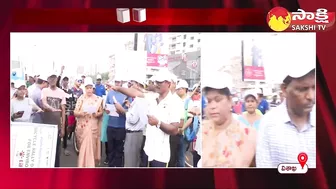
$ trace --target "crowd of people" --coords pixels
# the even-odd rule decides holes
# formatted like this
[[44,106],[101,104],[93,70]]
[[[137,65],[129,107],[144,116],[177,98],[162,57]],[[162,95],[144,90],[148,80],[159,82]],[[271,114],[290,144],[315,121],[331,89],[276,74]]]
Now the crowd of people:
[[67,156],[71,155],[67,148],[67,140],[75,133],[78,156],[77,167],[95,167],[100,164],[102,155],[102,144],[105,145],[106,158],[103,163],[111,167],[186,167],[186,152],[191,149],[193,156],[193,166],[197,167],[200,163],[201,154],[200,139],[200,126],[202,103],[200,83],[193,86],[190,92],[188,83],[184,80],[180,79],[167,70],[163,69],[147,80],[137,77],[127,79],[115,77],[113,81],[102,84],[102,78],[98,75],[95,83],[91,77],[82,76],[76,79],[71,88],[68,76],[63,76],[63,66],[60,73],[53,73],[41,75],[31,76],[27,82],[18,80],[11,83],[11,122],[27,122],[58,125],[59,134],[56,150],[55,167],[60,167],[60,157],[63,147],[63,153]]
[[315,107],[315,62],[303,62],[306,63],[297,69],[291,69],[283,78],[281,89],[280,100],[275,99],[270,103],[277,106],[270,109],[270,105],[263,97],[261,91],[252,89],[245,92],[242,103],[233,92],[232,77],[229,75],[221,73],[211,73],[211,75],[202,79],[203,95],[206,98],[207,104],[204,111],[205,117],[202,123],[202,167],[248,167],[275,168],[282,163],[298,163],[298,156],[302,151],[309,156],[307,164],[310,168],[316,168],[316,123],[315,118],[316,114]]

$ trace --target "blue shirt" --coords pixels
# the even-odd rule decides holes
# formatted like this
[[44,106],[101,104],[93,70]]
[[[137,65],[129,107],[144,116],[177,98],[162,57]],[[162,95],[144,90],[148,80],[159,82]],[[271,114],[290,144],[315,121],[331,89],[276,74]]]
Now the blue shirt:
[[251,126],[254,127],[258,132],[258,130],[260,123],[261,119],[257,120],[252,124],[254,125],[250,125],[250,124],[244,117],[240,115],[238,118],[238,122],[239,121],[245,125],[247,126]]
[[[258,109],[263,113],[261,114],[265,114],[267,110],[268,112],[269,108],[269,104],[264,98],[259,104],[257,109]],[[242,106],[242,112],[246,111],[245,107],[245,103],[243,103]]]
[[83,96],[83,90],[80,88],[78,89],[74,87],[72,89],[73,94],[75,98],[79,98],[82,94]]
[[98,96],[103,97],[101,96],[106,95],[106,93],[104,85],[100,84],[98,85],[97,83],[95,86],[95,94]]
[[204,96],[202,96],[202,103],[201,101],[202,105],[202,115],[206,115],[204,113],[204,110],[206,106],[206,100]]
[[269,110],[269,104],[265,99],[261,99],[263,100],[259,103],[258,109],[264,114]]
[[[115,97],[118,103],[122,105],[124,109],[128,109],[127,108],[124,104],[125,100],[128,100],[130,103],[132,100],[132,99],[123,94],[112,90],[113,91],[109,91],[106,99],[106,103],[109,104],[114,104],[113,101],[113,96]],[[125,128],[126,116],[123,114],[119,114],[119,117],[111,116],[109,116],[108,127],[119,128]]]

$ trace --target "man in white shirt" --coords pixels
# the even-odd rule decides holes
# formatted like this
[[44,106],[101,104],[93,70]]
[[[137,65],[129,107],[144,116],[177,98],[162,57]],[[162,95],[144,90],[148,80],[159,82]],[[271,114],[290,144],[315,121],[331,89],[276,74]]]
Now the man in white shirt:
[[[171,78],[171,74],[168,70],[164,69],[158,72],[155,77],[156,89],[159,95],[159,97],[154,101],[148,102],[150,106],[148,116],[148,121],[149,125],[146,130],[146,140],[144,150],[147,154],[149,163],[149,167],[167,167],[168,163],[170,159],[170,151],[169,136],[178,134],[178,128],[182,126],[183,122],[180,111],[176,111],[177,109],[181,109],[184,105],[174,97],[170,91]],[[125,88],[117,89],[117,90],[132,97],[143,97],[146,95],[142,92],[132,89],[125,90]]]
[[38,78],[39,74],[38,76],[36,75],[37,76],[32,77],[34,76],[28,76],[32,78],[33,78],[34,83],[30,86],[29,86],[27,90],[28,90],[28,97],[31,97],[34,90],[35,90],[36,86],[36,85]]
[[[154,79],[154,75],[153,77],[149,79],[146,90],[145,90],[144,94],[144,98],[145,98],[147,102],[155,102],[155,101],[159,96],[158,92],[157,94],[156,91],[156,87],[155,87],[153,79]],[[151,126],[147,123],[143,132],[143,139],[141,155],[141,162],[140,167],[148,167],[148,157],[145,152],[144,149],[146,138],[146,128]]]
[[[143,138],[143,131],[148,121],[147,115],[148,111],[148,104],[145,98],[140,97],[136,97],[132,102],[129,107],[128,111],[126,113],[126,126],[125,124],[126,131],[126,135],[124,147],[124,167],[139,167],[141,160],[141,154]],[[130,82],[133,89],[143,92],[145,83],[139,79],[135,79]]]
[[316,168],[316,123],[315,100],[315,59],[306,61],[294,62],[285,77],[281,86],[283,94],[286,98],[283,103],[269,111],[268,113],[264,115],[259,127],[256,157],[256,166],[262,168],[275,168],[281,163],[296,163],[299,167],[298,156],[301,153],[306,153],[308,157],[307,164],[309,168]]

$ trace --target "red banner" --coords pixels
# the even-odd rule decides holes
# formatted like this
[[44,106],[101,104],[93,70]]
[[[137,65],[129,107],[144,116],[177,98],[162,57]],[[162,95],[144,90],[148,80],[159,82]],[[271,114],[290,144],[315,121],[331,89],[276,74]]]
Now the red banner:
[[244,80],[265,80],[264,67],[250,66],[244,66]]
[[[146,9],[146,20],[143,22],[136,22],[132,20],[132,14],[130,17],[130,22],[122,23],[118,22],[116,9],[15,9],[13,16],[13,23],[16,24],[57,25],[82,24],[105,25],[151,25],[155,26],[168,25],[265,25],[265,16],[262,9]],[[131,14],[131,8],[129,13]]]
[[168,55],[158,54],[147,54],[147,66],[156,67],[167,67],[168,65]]

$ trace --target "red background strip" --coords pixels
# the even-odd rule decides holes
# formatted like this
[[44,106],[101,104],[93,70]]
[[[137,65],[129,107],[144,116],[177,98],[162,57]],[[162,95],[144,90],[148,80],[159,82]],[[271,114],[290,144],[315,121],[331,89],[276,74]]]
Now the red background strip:
[[[130,16],[131,22],[124,24],[127,25],[262,25],[266,23],[265,17],[262,9],[146,9],[146,15],[147,19],[145,22],[139,23],[132,21],[132,16]],[[112,25],[123,25],[117,21],[116,10],[115,8],[112,9],[18,9],[14,11],[14,16],[13,20],[15,24],[28,24],[51,25],[85,24]]]

